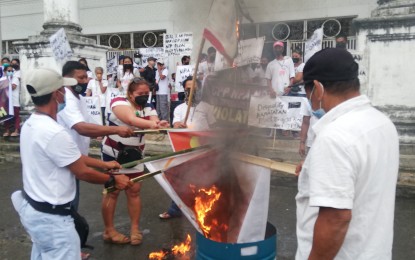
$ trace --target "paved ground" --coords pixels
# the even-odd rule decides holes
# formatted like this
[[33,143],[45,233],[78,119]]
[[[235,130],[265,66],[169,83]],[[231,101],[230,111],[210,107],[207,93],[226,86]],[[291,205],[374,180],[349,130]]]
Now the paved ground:
[[[162,221],[156,216],[167,207],[170,201],[168,197],[154,180],[144,182],[142,193],[143,203],[143,215],[141,221],[141,227],[145,233],[144,243],[139,247],[125,246],[119,246],[104,244],[101,238],[103,227],[100,211],[101,187],[84,183],[81,187],[81,207],[80,212],[88,219],[91,230],[89,243],[95,247],[92,253],[94,259],[140,259],[147,259],[148,253],[184,240],[187,233],[194,235],[194,230],[185,218],[166,221]],[[31,244],[30,240],[23,229],[9,199],[11,192],[22,187],[21,176],[21,166],[18,162],[6,165],[0,165],[0,204],[3,208],[0,212],[0,259],[9,260],[29,259]],[[271,196],[269,220],[277,226],[278,232],[278,259],[292,259],[296,248],[295,225],[295,204],[294,197],[296,193],[295,181],[291,178],[284,178],[273,176],[271,187]],[[395,228],[394,259],[415,259],[415,199],[404,199],[398,198],[396,206]],[[129,222],[125,202],[125,196],[121,196],[116,215],[116,223],[121,232],[127,233]]]

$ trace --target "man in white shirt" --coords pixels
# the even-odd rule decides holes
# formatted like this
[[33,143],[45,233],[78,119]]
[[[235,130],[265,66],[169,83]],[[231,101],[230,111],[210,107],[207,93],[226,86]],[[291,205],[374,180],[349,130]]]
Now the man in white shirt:
[[120,189],[128,188],[132,184],[125,175],[119,175],[113,176],[99,172],[90,167],[105,169],[121,168],[117,162],[105,162],[82,155],[67,130],[56,122],[58,106],[64,102],[64,85],[69,86],[76,85],[77,81],[72,78],[63,78],[56,71],[49,69],[36,69],[26,74],[27,89],[31,96],[36,110],[23,125],[20,142],[23,177],[23,191],[17,191],[13,193],[12,200],[14,207],[18,213],[23,225],[33,241],[31,259],[81,259],[80,240],[74,226],[72,203],[76,191],[75,177],[91,183],[113,185]]
[[156,109],[159,116],[159,119],[162,120],[169,121],[169,96],[170,92],[168,76],[168,69],[166,68],[163,60],[158,60],[157,62],[156,81],[157,85],[158,83],[158,89],[156,93]]
[[293,85],[295,74],[294,65],[291,57],[285,56],[283,55],[284,51],[284,43],[280,41],[276,41],[273,46],[276,58],[268,64],[265,75],[268,83],[269,92],[271,97],[276,97],[278,94],[279,96],[290,93],[288,86]]
[[378,259],[391,259],[392,253],[395,195],[399,164],[399,143],[397,131],[390,119],[372,106],[368,98],[360,93],[360,84],[358,78],[358,66],[350,53],[343,49],[329,48],[316,53],[306,64],[304,70],[304,78],[307,94],[312,104],[313,112],[325,113],[313,128],[316,137],[300,173],[298,184],[297,205],[297,232],[298,246],[296,259],[351,259],[355,260]]
[[[74,78],[78,81],[78,84],[74,86],[67,86],[65,91],[66,105],[59,111],[57,121],[68,130],[83,155],[88,155],[89,152],[90,138],[100,137],[110,135],[119,135],[123,137],[129,137],[134,134],[133,130],[128,127],[122,126],[103,126],[87,122],[87,116],[86,109],[81,100],[83,98],[80,93],[84,93],[87,87],[88,81],[86,67],[77,61],[69,61],[62,67],[62,76]],[[79,199],[79,183],[77,180],[77,195],[74,202],[75,209],[78,209]]]

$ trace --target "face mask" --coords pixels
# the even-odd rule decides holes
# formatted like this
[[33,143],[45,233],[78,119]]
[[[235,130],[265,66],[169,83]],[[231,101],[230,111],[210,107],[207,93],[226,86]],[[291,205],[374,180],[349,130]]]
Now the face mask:
[[135,58],[134,61],[136,64],[141,64],[141,59],[139,58]]
[[[312,114],[316,117],[316,118],[321,119],[325,114],[326,113],[324,109],[322,109],[321,102],[320,100],[320,108],[316,110],[314,110],[312,108]],[[312,97],[314,90],[315,86],[311,92],[309,101],[311,108],[313,107],[312,106],[311,97]]]
[[14,64],[10,66],[12,67],[12,68],[16,70],[19,70],[20,68],[18,64]]
[[297,63],[301,60],[298,58],[292,58],[292,59],[294,63]]
[[278,50],[274,50],[276,56],[282,56],[283,55],[283,51]]
[[9,77],[13,76],[13,71],[7,71],[7,76]]
[[347,44],[343,42],[339,42],[337,43],[336,44],[336,48],[346,49],[347,48]]
[[79,82],[76,86],[72,86],[72,88],[77,94],[81,94],[85,93],[86,89],[87,89],[88,83],[82,83],[81,85]]
[[149,97],[149,95],[143,95],[141,96],[136,96],[134,100],[136,104],[143,108],[144,108],[148,101]]
[[60,91],[58,92],[64,96],[64,102],[62,103],[57,102],[58,104],[58,109],[57,111],[58,113],[64,109],[66,105],[66,96],[62,93]]
[[125,64],[123,65],[124,73],[127,69],[128,70],[132,71],[133,69],[133,65],[131,64]]
[[[200,103],[201,99],[201,98],[198,91],[196,91],[193,93],[192,106],[193,107],[194,107],[198,104]],[[185,101],[187,105],[189,100],[190,94],[191,89],[190,91],[190,89],[186,89],[185,92]]]

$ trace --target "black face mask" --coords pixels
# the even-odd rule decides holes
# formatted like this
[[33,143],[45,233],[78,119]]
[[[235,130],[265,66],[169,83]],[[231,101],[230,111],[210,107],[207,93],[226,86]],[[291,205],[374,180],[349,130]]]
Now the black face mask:
[[86,89],[87,89],[88,83],[78,83],[77,85],[73,86],[72,87],[72,88],[77,94],[81,94],[85,93]]
[[11,65],[12,68],[16,70],[19,70],[20,68],[20,66],[18,64],[15,64]]
[[346,49],[347,48],[347,44],[343,42],[339,42],[337,43],[336,44],[336,48]]
[[209,59],[210,63],[216,62],[215,61],[216,55],[211,55],[210,57],[209,55]]
[[136,104],[143,108],[144,108],[147,103],[148,99],[149,99],[149,95],[144,95],[140,96],[136,96],[134,100]]
[[128,70],[132,71],[133,69],[133,64],[124,64],[123,67],[124,72]]
[[301,60],[298,58],[292,58],[292,59],[294,63],[297,63]]

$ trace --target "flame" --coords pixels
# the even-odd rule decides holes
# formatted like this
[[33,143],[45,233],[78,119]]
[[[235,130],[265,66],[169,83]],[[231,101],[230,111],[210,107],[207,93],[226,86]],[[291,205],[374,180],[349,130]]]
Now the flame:
[[[201,188],[195,193],[195,188],[192,184],[190,187],[196,195],[195,200],[194,210],[196,215],[197,222],[203,233],[205,237],[209,238],[216,241],[221,241],[221,233],[217,230],[223,231],[227,230],[228,226],[224,224],[220,225],[217,219],[212,217],[212,211],[214,207],[216,202],[220,199],[222,194],[215,185],[208,189]],[[211,232],[214,227],[216,232]]]
[[191,247],[191,238],[189,234],[188,233],[186,240],[182,243],[178,245],[174,245],[172,249],[165,249],[158,252],[153,252],[149,254],[149,259],[152,260],[162,260],[166,258],[166,257],[170,255],[179,256],[186,256],[186,254],[190,251]]

